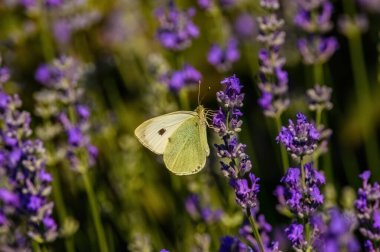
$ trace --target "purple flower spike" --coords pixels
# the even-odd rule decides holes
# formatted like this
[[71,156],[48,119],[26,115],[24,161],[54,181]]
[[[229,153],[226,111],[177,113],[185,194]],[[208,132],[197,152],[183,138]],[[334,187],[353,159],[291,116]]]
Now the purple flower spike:
[[360,246],[358,241],[354,235],[354,231],[357,225],[357,220],[354,214],[348,211],[344,212],[335,207],[328,210],[327,215],[327,220],[320,215],[313,216],[312,224],[319,235],[318,239],[315,242],[314,246],[318,252],[330,252],[339,251],[360,252]]
[[324,110],[322,109],[331,110],[333,106],[331,102],[331,100],[332,88],[325,86],[316,85],[314,88],[310,89],[307,90],[307,96],[309,105],[309,109],[312,111],[319,110],[317,109]]
[[316,32],[323,33],[328,32],[332,27],[331,18],[333,11],[333,6],[330,2],[326,2],[321,4],[319,13],[310,13],[312,11],[301,8],[300,9],[295,18],[294,21],[297,26],[301,28],[305,31],[309,33],[318,33]]
[[323,174],[312,168],[311,163],[309,163],[304,166],[305,172],[305,188],[303,185],[301,178],[301,173],[299,168],[289,168],[286,174],[281,180],[284,186],[277,189],[276,193],[280,204],[286,204],[286,206],[282,205],[281,207],[288,207],[290,211],[299,217],[304,218],[309,216],[315,212],[317,208],[323,204],[324,198],[320,190],[321,185],[325,184],[325,178]]
[[29,9],[35,7],[37,4],[36,0],[19,0],[19,3],[23,6],[25,7],[23,8]]
[[296,159],[302,158],[303,156],[312,154],[317,147],[318,142],[320,138],[320,134],[313,124],[308,122],[306,116],[301,113],[297,113],[297,119],[296,124],[291,120],[289,120],[289,125],[286,127],[282,127],[282,128],[279,134],[276,138],[277,142],[283,144],[288,152]]
[[303,248],[305,244],[304,235],[304,229],[302,225],[301,224],[293,223],[287,228],[285,230],[286,233],[288,238],[291,242],[293,247],[298,248]]
[[256,197],[259,191],[259,185],[258,183],[260,179],[256,178],[254,174],[250,173],[249,175],[249,179],[241,179],[231,180],[231,184],[235,189],[235,191],[237,202],[242,208],[246,209],[250,209],[255,207],[257,203],[257,199]]
[[[213,128],[219,136],[221,140],[221,144],[215,144],[217,151],[217,155],[220,159],[221,168],[223,175],[227,177],[229,181],[229,185],[234,189],[236,202],[241,207],[244,212],[252,218],[256,219],[258,202],[257,195],[260,189],[259,184],[259,179],[251,172],[252,164],[249,157],[245,151],[246,145],[239,142],[237,134],[241,131],[242,120],[240,119],[243,114],[240,109],[243,105],[244,94],[242,92],[242,87],[238,78],[234,75],[227,78],[220,83],[224,86],[224,90],[217,92],[217,100],[219,104],[219,110],[213,115]],[[219,251],[253,251],[244,244],[240,245],[240,241],[232,237],[224,237],[221,242],[221,246]],[[271,243],[268,239],[263,239],[261,246],[268,249],[264,251],[278,251],[278,244],[275,242]],[[266,230],[269,228],[261,217],[258,221],[262,228],[259,232],[261,237],[265,236]],[[258,248],[259,243],[252,238],[248,239],[254,248]],[[243,245],[245,246],[240,248]]]
[[[30,128],[31,120],[29,113],[20,110],[22,103],[17,95],[11,96],[4,92],[2,85],[0,88],[0,143],[1,147],[0,156],[0,164],[3,177],[2,186],[7,188],[0,188],[0,225],[2,229],[2,240],[1,248],[12,251],[29,251],[25,248],[30,248],[32,240],[42,242],[53,241],[57,236],[57,227],[52,216],[53,203],[49,199],[51,188],[52,177],[45,169],[46,160],[44,147],[40,140],[34,140],[30,138],[32,132]],[[45,218],[49,218],[51,225],[44,225]],[[16,244],[11,241],[21,241]],[[12,221],[17,219],[17,223]]]
[[238,251],[245,252],[253,252],[252,248],[248,247],[247,245],[242,242],[237,238],[230,236],[226,236],[221,238],[219,252],[234,252]]
[[222,214],[223,214],[221,210],[212,210],[209,208],[202,205],[198,196],[198,195],[193,194],[186,198],[185,205],[187,211],[194,220],[200,220],[205,222],[209,224],[212,223],[218,222],[222,216]]
[[363,182],[362,187],[358,189],[358,193],[357,198],[355,202],[355,206],[357,215],[359,222],[359,229],[363,236],[367,239],[366,246],[368,247],[368,251],[376,251],[380,249],[378,242],[380,238],[380,185],[376,182],[372,184],[369,181],[371,174],[368,170],[359,175]]
[[174,92],[179,92],[182,88],[189,87],[193,86],[198,84],[202,77],[201,73],[192,66],[188,64],[186,64],[183,68],[177,71],[171,72],[173,73],[168,73],[161,77],[162,81],[166,83],[169,89]]
[[45,0],[45,4],[49,7],[58,7],[62,5],[63,4],[63,0]]
[[218,0],[219,5],[223,8],[229,8],[233,7],[236,3],[237,0]]
[[[358,14],[353,17],[352,17],[348,15],[341,15],[338,20],[338,25],[339,31],[343,34],[348,37],[350,37],[358,33],[363,33],[367,31],[369,26],[369,21],[367,16],[363,14]],[[380,9],[380,4],[379,7]]]
[[[36,73],[36,79],[42,83],[46,88],[35,95],[37,102],[36,114],[54,122],[54,127],[63,129],[67,137],[67,141],[64,146],[67,160],[68,160],[72,169],[78,171],[78,169],[88,168],[94,164],[97,153],[97,149],[92,145],[89,134],[90,126],[89,122],[91,113],[89,107],[83,104],[83,89],[80,84],[86,69],[80,62],[73,58],[67,57],[62,57],[55,60],[51,63],[40,66]],[[57,129],[52,129],[53,133],[47,137],[51,139],[57,136]],[[81,151],[81,157],[87,160],[79,160],[77,151]],[[56,156],[57,161],[61,161],[62,157]]]
[[247,39],[256,37],[258,32],[258,26],[256,21],[254,17],[247,13],[242,13],[244,14],[239,15],[236,20],[234,24],[235,31],[238,37],[240,38]]
[[233,63],[237,61],[240,57],[240,54],[238,49],[237,40],[233,39],[230,39],[227,44],[226,48],[222,49],[219,45],[215,44],[210,48],[208,55],[208,62],[214,66],[218,71],[223,72],[227,71],[231,68]]
[[285,33],[282,29],[284,22],[283,20],[278,18],[274,11],[279,8],[279,2],[276,0],[261,0],[261,5],[270,13],[266,16],[258,18],[260,32],[259,33],[258,39],[265,47],[259,50],[259,81],[258,85],[261,92],[261,96],[258,101],[259,105],[263,110],[265,116],[272,117],[277,117],[281,115],[284,110],[286,110],[289,105],[288,92],[288,73],[282,69],[286,60],[280,53],[281,47],[285,41]]
[[[10,72],[9,68],[5,67],[0,67],[0,86],[7,82],[10,78]],[[0,59],[0,64],[1,62],[1,57]]]
[[380,13],[380,1],[376,0],[358,0],[359,3],[361,7],[369,12],[376,13]]
[[335,52],[338,48],[338,43],[336,39],[332,37],[326,38],[316,37],[312,37],[308,39],[300,39],[298,42],[298,48],[302,56],[304,63],[308,65],[315,64],[321,64],[327,62]]
[[261,6],[265,9],[270,10],[270,11],[279,9],[280,5],[279,2],[279,0],[261,0],[260,3]]
[[331,30],[333,26],[331,21],[331,17],[333,13],[333,5],[327,0],[315,0],[311,1],[301,0],[296,0],[298,12],[294,20],[295,24],[305,32],[307,33],[306,38],[299,39],[298,44],[298,48],[301,54],[304,63],[308,65],[313,64],[322,64],[329,60],[329,59],[339,47],[336,39],[332,37],[325,37],[322,35]]
[[207,10],[211,8],[212,4],[212,0],[198,0],[197,2],[200,8],[204,10]]
[[199,35],[199,30],[197,26],[192,22],[192,17],[195,13],[195,9],[190,9],[186,12],[182,12],[178,10],[174,3],[175,2],[170,2],[167,9],[161,8],[156,11],[156,15],[159,22],[159,27],[157,31],[157,37],[160,42],[162,46],[168,49],[176,51],[182,50],[190,46],[193,39],[197,38]]

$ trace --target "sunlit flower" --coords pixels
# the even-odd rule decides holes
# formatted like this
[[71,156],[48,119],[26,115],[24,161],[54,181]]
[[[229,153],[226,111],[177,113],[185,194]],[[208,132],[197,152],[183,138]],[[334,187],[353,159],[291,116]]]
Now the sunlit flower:
[[179,10],[172,0],[166,8],[160,8],[156,10],[156,15],[159,22],[159,26],[157,30],[157,38],[164,48],[177,51],[185,49],[191,45],[191,41],[199,36],[199,30],[197,26],[192,22],[192,18],[195,13],[195,9],[191,8],[185,12]]
[[308,122],[306,116],[301,113],[298,113],[296,123],[289,119],[289,125],[286,127],[282,127],[280,132],[276,139],[278,143],[282,143],[285,147],[287,151],[291,154],[293,158],[302,158],[303,156],[312,154],[315,149],[320,138],[320,134],[315,127],[313,123]]

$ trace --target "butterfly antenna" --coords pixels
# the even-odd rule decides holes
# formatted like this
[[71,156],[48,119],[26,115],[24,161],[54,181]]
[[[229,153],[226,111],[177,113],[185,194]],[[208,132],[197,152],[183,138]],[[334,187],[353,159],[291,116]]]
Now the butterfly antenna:
[[200,105],[200,98],[201,84],[201,80],[199,80],[198,85],[198,105]]

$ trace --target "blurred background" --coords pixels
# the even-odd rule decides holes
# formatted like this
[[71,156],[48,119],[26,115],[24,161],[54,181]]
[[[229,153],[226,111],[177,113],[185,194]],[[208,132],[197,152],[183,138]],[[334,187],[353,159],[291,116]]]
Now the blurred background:
[[[243,214],[235,202],[234,193],[221,173],[214,145],[219,140],[210,129],[208,138],[211,154],[204,169],[195,175],[179,176],[170,173],[163,164],[162,159],[142,146],[134,136],[134,129],[142,122],[152,117],[179,110],[194,110],[198,104],[197,97],[199,91],[204,107],[213,110],[218,109],[215,93],[222,88],[220,81],[234,73],[240,80],[245,94],[243,125],[239,140],[247,145],[247,151],[253,163],[253,171],[260,179],[261,189],[259,195],[260,209],[274,228],[273,236],[281,238],[281,229],[288,220],[277,212],[273,191],[283,175],[279,147],[275,139],[278,133],[274,120],[264,115],[258,103],[260,91],[257,85],[259,72],[258,50],[262,46],[256,39],[259,33],[257,17],[265,15],[258,2],[245,0],[211,1],[211,7],[204,6],[201,1],[175,1],[176,9],[187,14],[183,22],[190,20],[199,31],[179,50],[168,49],[159,33],[165,21],[162,16],[172,2],[156,0],[0,0],[0,45],[1,65],[10,68],[11,79],[4,88],[10,93],[18,93],[23,101],[22,109],[31,112],[34,137],[43,138],[48,132],[38,130],[45,122],[35,109],[48,98],[43,96],[36,100],[36,94],[46,87],[37,72],[41,67],[63,57],[74,58],[78,63],[75,70],[81,69],[79,84],[83,92],[80,100],[92,110],[88,130],[92,144],[99,149],[95,164],[88,171],[108,245],[110,251],[158,251],[163,248],[173,251],[218,251],[220,236],[237,234],[243,220]],[[343,205],[344,192],[356,190],[360,184],[357,174],[366,169],[372,170],[375,179],[380,180],[379,143],[380,104],[379,65],[379,8],[370,8],[351,0],[333,1],[332,28],[327,34],[336,38],[339,46],[330,59],[322,64],[324,85],[331,87],[333,108],[322,115],[322,120],[332,131],[329,144],[329,151],[320,158],[320,167],[327,167],[329,183],[326,187],[331,202]],[[55,174],[53,185],[59,183],[66,215],[57,218],[60,234],[54,242],[48,244],[46,249],[53,251],[68,251],[64,240],[71,239],[76,251],[98,251],[97,238],[90,212],[84,182],[66,163],[48,163],[47,170]],[[290,106],[281,117],[283,126],[299,112],[303,112],[313,120],[315,113],[308,110],[306,90],[314,86],[313,67],[304,63],[297,47],[297,40],[305,34],[293,23],[297,10],[292,0],[283,0],[278,13],[285,21],[286,40],[281,52],[286,58],[285,69],[288,73]],[[234,39],[239,56],[229,64],[216,66],[208,56],[213,44],[226,45],[230,39]],[[198,80],[178,89],[172,74],[186,66],[192,66],[202,84],[198,91]],[[353,22],[351,28],[342,22],[344,15],[356,18],[360,13],[364,26]],[[189,206],[196,196],[200,209],[208,209],[210,215],[200,215]],[[58,152],[53,143],[47,154]],[[57,202],[53,192],[52,200]]]

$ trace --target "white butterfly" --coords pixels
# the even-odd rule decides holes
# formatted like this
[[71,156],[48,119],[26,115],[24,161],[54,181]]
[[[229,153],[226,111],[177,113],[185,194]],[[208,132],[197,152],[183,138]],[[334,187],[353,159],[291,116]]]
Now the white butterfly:
[[207,126],[206,115],[204,107],[200,105],[193,111],[179,111],[152,118],[144,122],[136,128],[135,135],[142,144],[153,152],[157,154],[163,155],[163,159],[166,166],[169,170],[177,175],[189,175],[199,172],[205,165],[206,159],[210,152],[207,140],[207,134],[206,130]]

